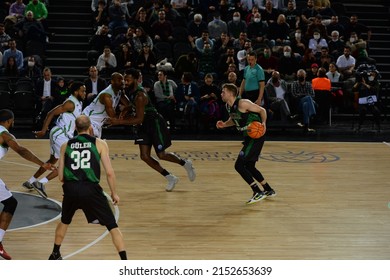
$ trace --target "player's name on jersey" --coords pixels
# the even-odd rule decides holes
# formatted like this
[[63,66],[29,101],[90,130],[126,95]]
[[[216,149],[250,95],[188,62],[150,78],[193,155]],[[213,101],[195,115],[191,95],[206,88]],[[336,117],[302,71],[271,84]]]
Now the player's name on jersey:
[[72,143],[71,145],[71,149],[81,149],[90,148],[92,147],[92,143],[88,142],[87,143],[83,143],[75,142],[77,143]]

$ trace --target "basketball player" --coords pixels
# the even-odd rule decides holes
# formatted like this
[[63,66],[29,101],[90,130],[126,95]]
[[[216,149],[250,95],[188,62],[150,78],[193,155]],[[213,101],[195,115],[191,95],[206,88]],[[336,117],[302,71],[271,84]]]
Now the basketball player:
[[[256,139],[250,138],[246,132],[246,127],[253,121],[261,122],[266,129],[266,118],[267,120],[266,110],[248,99],[241,99],[238,95],[238,89],[236,85],[232,84],[224,84],[222,88],[222,99],[226,104],[226,108],[229,114],[229,119],[224,122],[220,120],[216,123],[217,129],[233,126],[235,125],[239,131],[243,131],[244,137],[243,147],[240,152],[235,163],[235,169],[248,184],[253,191],[253,195],[251,199],[247,201],[247,204],[252,204],[258,202],[267,197],[276,196],[276,192],[271,188],[264,178],[260,171],[256,169],[255,165],[259,157],[264,143],[265,137],[263,136]],[[264,189],[263,192],[255,181],[259,182]]]
[[[7,131],[13,126],[14,122],[14,115],[12,111],[6,109],[0,110],[0,160],[4,157],[8,151],[9,147],[22,157],[27,160],[37,164],[46,170],[50,170],[52,168],[50,163],[45,163],[39,159],[28,149],[20,145],[19,144],[14,136]],[[18,203],[3,181],[0,178],[0,201],[4,206],[2,211],[0,214],[0,257],[7,260],[11,260],[11,257],[5,250],[2,243],[5,233],[9,226],[13,217],[15,211]]]
[[[61,145],[73,137],[75,128],[75,119],[82,113],[82,102],[86,96],[86,88],[83,82],[74,81],[70,88],[71,95],[64,103],[57,106],[50,111],[47,115],[41,130],[34,132],[37,139],[45,136],[50,124],[55,117],[59,116],[56,121],[55,125],[50,131],[50,157],[47,162],[53,165],[58,161]],[[53,171],[44,178],[38,181],[38,179],[45,171],[45,169],[41,167],[36,172],[29,180],[23,183],[23,187],[30,189],[35,189],[42,197],[47,198],[47,194],[45,188],[46,183],[56,177],[58,173],[56,169]]]
[[178,181],[178,177],[172,174],[162,167],[159,162],[151,156],[152,145],[159,159],[179,164],[185,168],[190,181],[195,181],[196,174],[191,161],[182,159],[173,153],[166,152],[166,149],[171,146],[171,138],[167,127],[166,122],[153,105],[144,89],[137,83],[140,76],[140,71],[133,69],[128,69],[125,74],[125,87],[129,92],[130,102],[135,105],[135,116],[125,117],[121,119],[112,118],[106,121],[110,125],[137,125],[137,134],[135,144],[139,145],[141,159],[152,168],[165,177],[168,181],[165,191],[172,191]]
[[91,123],[89,117],[82,115],[76,119],[76,128],[78,135],[61,146],[60,159],[58,170],[59,179],[63,184],[63,192],[62,213],[61,220],[56,229],[53,250],[48,260],[61,260],[60,247],[65,237],[69,225],[75,213],[78,209],[82,209],[89,223],[98,223],[106,227],[111,235],[113,243],[117,250],[121,259],[123,260],[127,259],[123,237],[101,186],[99,185],[101,172],[100,167],[100,161],[106,171],[107,180],[111,193],[111,197],[114,204],[118,204],[120,199],[116,192],[116,177],[110,161],[109,150],[106,142],[91,135],[92,131]]
[[120,102],[125,106],[128,106],[129,104],[128,100],[124,94],[122,94],[123,86],[123,75],[115,71],[111,76],[111,84],[97,95],[93,101],[83,110],[83,114],[89,116],[92,124],[94,136],[100,138],[102,134],[102,128],[107,118],[114,118],[117,116],[115,111]]

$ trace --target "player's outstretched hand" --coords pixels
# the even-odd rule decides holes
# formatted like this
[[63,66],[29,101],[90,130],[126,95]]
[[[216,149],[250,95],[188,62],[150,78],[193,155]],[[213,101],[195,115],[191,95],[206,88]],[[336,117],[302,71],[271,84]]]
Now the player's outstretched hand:
[[36,138],[42,138],[46,135],[46,131],[40,130],[42,131],[33,131],[33,133],[34,133]]
[[216,127],[219,129],[224,128],[224,122],[220,120],[218,122],[217,120]]

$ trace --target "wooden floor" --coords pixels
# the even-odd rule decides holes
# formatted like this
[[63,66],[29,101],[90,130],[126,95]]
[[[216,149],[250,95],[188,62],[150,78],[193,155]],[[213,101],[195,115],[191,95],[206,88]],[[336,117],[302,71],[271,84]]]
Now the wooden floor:
[[[196,182],[189,182],[183,167],[171,163],[163,162],[165,168],[181,178],[173,193],[165,192],[166,180],[150,168],[138,158],[138,147],[131,141],[118,141],[110,140],[109,145],[117,178],[117,186],[121,200],[119,207],[119,224],[124,236],[129,258],[142,260],[157,259],[167,260],[250,259],[288,260],[329,259],[390,259],[390,146],[382,143],[266,142],[258,167],[277,193],[277,197],[249,206],[244,203],[251,195],[251,191],[234,169],[234,161],[241,146],[240,141],[228,142],[174,142],[170,150],[193,160],[197,173]],[[104,236],[106,228],[95,225],[88,225],[80,211],[75,218],[62,247],[62,254],[69,259],[119,259],[108,235]],[[8,252],[16,259],[47,259],[52,247],[55,227],[58,220],[41,226],[8,232],[3,240]],[[1,177],[13,191],[24,191],[20,185],[34,173],[35,167],[10,151],[0,166]],[[22,144],[30,148],[41,158],[46,159],[49,151],[48,140],[20,140]],[[46,186],[50,198],[61,201],[61,187],[57,179]],[[103,175],[102,185],[108,189]]]

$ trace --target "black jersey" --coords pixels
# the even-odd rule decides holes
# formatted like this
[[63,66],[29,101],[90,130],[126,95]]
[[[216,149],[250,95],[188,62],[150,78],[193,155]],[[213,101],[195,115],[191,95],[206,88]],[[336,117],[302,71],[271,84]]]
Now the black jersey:
[[64,182],[84,182],[99,183],[100,179],[100,155],[96,146],[96,138],[92,136],[85,134],[81,134],[68,141],[64,157]]
[[244,135],[247,136],[247,127],[251,122],[255,121],[262,122],[260,115],[258,113],[252,112],[243,113],[239,111],[239,101],[242,99],[238,96],[232,106],[227,105],[226,103],[227,112],[228,110],[229,115],[234,122],[236,126],[236,127],[239,131],[243,131]]

